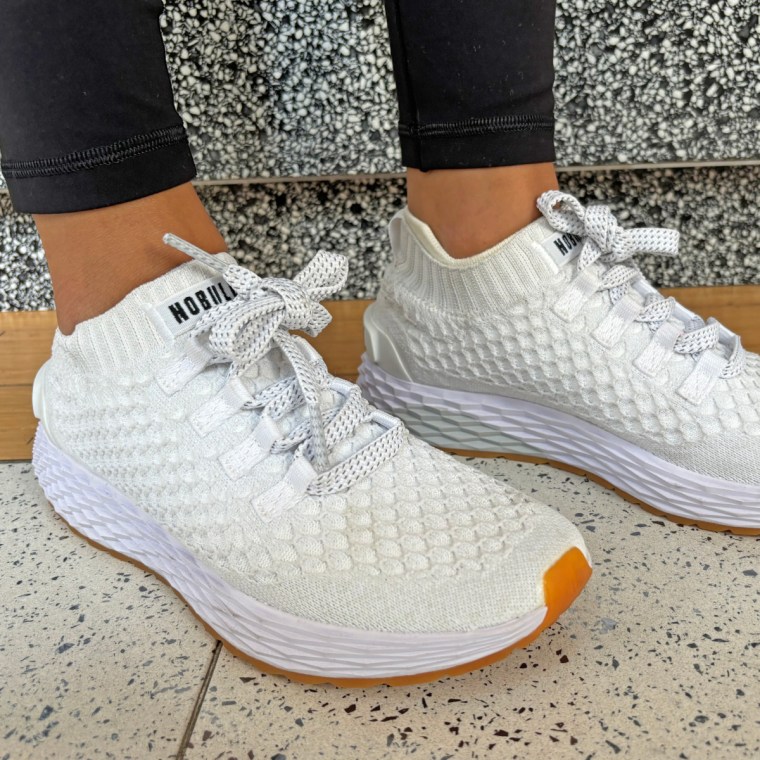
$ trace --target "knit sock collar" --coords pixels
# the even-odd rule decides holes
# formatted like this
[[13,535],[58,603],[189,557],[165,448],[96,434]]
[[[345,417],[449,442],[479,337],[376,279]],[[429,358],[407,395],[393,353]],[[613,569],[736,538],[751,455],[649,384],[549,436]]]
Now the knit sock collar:
[[[107,312],[79,324],[71,335],[65,336],[57,330],[52,351],[64,351],[86,371],[107,373],[112,372],[155,351],[165,349],[177,336],[186,332],[205,311],[234,296],[234,292],[214,270],[199,262],[188,262],[175,268],[158,278],[139,286]],[[227,254],[217,254],[232,263],[234,259]]]

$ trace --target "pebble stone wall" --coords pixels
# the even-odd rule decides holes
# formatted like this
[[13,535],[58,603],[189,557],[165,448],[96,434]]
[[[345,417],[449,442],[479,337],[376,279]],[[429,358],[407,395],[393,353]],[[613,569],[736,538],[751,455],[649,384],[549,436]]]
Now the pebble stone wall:
[[[293,276],[319,248],[345,253],[350,258],[350,278],[341,298],[373,298],[388,252],[386,222],[403,203],[403,180],[380,178],[355,181],[331,181],[204,187],[201,195],[214,218],[218,219],[235,256],[263,275]],[[675,286],[760,283],[760,247],[755,204],[749,200],[760,183],[760,167],[568,173],[560,176],[563,187],[586,201],[610,202],[622,223],[678,227],[682,232],[681,254],[677,259],[641,257],[642,268],[658,285]],[[0,250],[16,252],[0,258],[0,310],[53,308],[52,294],[43,254],[30,217],[12,214],[7,196],[0,195],[0,212],[6,224],[0,225]]]
[[[317,176],[329,178],[307,182],[241,186],[229,184],[204,188],[203,195],[238,256],[264,274],[291,274],[320,246],[344,252],[351,257],[351,280],[342,297],[372,297],[387,251],[384,228],[391,213],[402,204],[402,183],[394,179],[331,180],[328,175],[393,173],[400,170],[395,135],[396,108],[381,0],[257,0],[168,0],[162,23],[179,111],[186,122],[201,178],[226,182],[233,179]],[[753,216],[760,169],[749,164],[760,158],[760,27],[755,0],[559,0],[556,53],[557,150],[560,164],[589,167],[587,172],[563,174],[564,186],[584,197],[609,200],[630,222],[679,225],[684,235],[683,257],[676,261],[644,261],[644,267],[660,285],[681,285],[760,282],[760,233]],[[52,295],[43,257],[29,217],[13,215],[7,195],[0,190],[0,309],[40,309],[52,307]],[[716,169],[594,171],[594,165],[726,161],[747,165]]]

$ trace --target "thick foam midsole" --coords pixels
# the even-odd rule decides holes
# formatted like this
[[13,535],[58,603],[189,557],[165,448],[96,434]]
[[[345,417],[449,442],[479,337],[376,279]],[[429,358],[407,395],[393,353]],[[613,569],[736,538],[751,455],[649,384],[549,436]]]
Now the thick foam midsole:
[[145,565],[164,578],[221,637],[248,656],[284,670],[331,679],[386,678],[432,672],[479,660],[514,645],[540,627],[548,611],[545,606],[497,626],[467,632],[403,633],[354,629],[312,621],[269,607],[232,586],[190,552],[162,526],[107,483],[53,445],[40,424],[34,444],[34,467],[41,486],[57,512],[75,529],[99,545]]
[[372,403],[400,417],[414,433],[436,445],[449,448],[535,456],[568,464],[597,475],[633,496],[666,513],[690,519],[734,527],[760,528],[760,487],[723,480],[677,466],[617,436],[569,414],[532,402],[491,394],[438,388],[395,377],[365,356],[360,367],[359,383],[365,395]]

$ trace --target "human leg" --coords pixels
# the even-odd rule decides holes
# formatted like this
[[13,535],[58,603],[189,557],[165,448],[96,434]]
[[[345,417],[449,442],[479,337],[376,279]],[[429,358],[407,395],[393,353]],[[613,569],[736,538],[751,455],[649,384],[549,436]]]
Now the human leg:
[[540,193],[557,187],[554,169],[553,70],[554,0],[527,3],[520,0],[480,0],[476,4],[449,0],[432,4],[411,0],[385,0],[399,105],[399,132],[402,160],[407,169],[407,198],[410,212],[429,225],[447,252],[457,258],[480,253],[539,216],[534,201]]
[[12,0],[3,7],[4,22],[0,27],[0,67],[6,74],[0,84],[0,148],[3,170],[16,211],[33,213],[49,262],[60,328],[69,334],[79,322],[97,315],[114,305],[136,286],[156,277],[187,259],[163,246],[161,236],[168,228],[214,252],[224,250],[224,242],[189,183],[195,171],[182,122],[175,109],[158,20],[163,4],[158,0],[102,0],[62,3],[45,0]]
[[168,229],[212,253],[224,251],[226,247],[222,237],[190,182],[135,200],[90,210],[55,214],[35,214],[34,219],[44,247],[54,289],[59,330],[69,335],[79,323],[103,313],[115,305],[139,285],[154,279],[187,261],[187,256],[162,244],[162,237]]

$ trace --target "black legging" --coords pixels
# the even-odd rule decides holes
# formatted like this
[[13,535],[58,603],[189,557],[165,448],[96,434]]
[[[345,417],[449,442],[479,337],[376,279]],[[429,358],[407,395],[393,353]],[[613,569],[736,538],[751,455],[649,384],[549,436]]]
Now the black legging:
[[[159,23],[162,0],[5,0],[0,27],[0,155],[13,204],[17,211],[40,213],[68,212],[111,205],[156,193],[192,179],[196,172],[181,119],[175,110]],[[400,112],[399,131],[403,164],[420,169],[485,167],[549,161],[554,160],[552,111],[554,0],[385,0]]]

